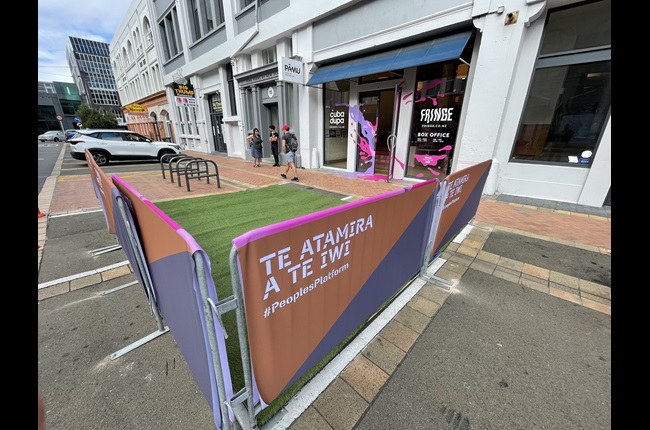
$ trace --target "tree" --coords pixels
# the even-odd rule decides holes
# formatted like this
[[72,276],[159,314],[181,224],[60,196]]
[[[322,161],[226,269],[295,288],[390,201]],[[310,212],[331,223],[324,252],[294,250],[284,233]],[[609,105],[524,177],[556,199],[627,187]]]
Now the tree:
[[110,129],[117,128],[117,120],[112,113],[108,113],[102,109],[94,109],[85,104],[81,104],[75,114],[77,116],[81,118],[81,122],[85,128],[103,128]]

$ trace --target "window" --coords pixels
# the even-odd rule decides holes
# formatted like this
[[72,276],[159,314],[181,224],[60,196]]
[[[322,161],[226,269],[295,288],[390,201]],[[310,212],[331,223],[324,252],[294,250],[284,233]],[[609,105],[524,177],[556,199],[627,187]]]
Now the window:
[[323,148],[323,153],[324,165],[330,167],[347,168],[347,150],[349,115],[349,81],[337,81],[324,83],[323,102],[324,104],[323,109],[324,115],[323,119],[325,132]]
[[541,49],[510,161],[556,163],[565,165],[590,166],[597,149],[601,134],[609,117],[611,102],[611,0],[602,0],[574,7],[551,10],[548,17]]
[[174,7],[163,19],[159,24],[159,28],[163,46],[164,60],[167,61],[171,59],[180,53],[180,32],[176,7]]
[[263,50],[262,53],[262,65],[265,65],[274,63],[277,61],[276,52],[276,45],[271,47]]
[[191,18],[190,22],[192,34],[192,41],[195,42],[208,34],[224,22],[223,4],[223,0],[188,0],[188,8],[190,12]]
[[441,180],[450,173],[455,149],[459,123],[463,104],[468,68],[461,60],[457,59],[445,62],[419,66],[417,70],[415,91],[411,97],[413,102],[413,109],[408,158],[405,168],[407,177],[422,179],[436,179]]

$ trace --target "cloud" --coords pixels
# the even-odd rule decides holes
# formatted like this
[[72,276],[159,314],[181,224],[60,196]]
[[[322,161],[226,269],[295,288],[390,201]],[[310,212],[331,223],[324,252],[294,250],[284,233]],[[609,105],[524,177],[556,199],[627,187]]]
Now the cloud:
[[115,33],[122,22],[132,2],[137,0],[86,0],[82,2],[75,0],[38,0],[38,81],[48,81],[73,82],[69,67],[66,59],[66,48],[69,36],[111,43]]

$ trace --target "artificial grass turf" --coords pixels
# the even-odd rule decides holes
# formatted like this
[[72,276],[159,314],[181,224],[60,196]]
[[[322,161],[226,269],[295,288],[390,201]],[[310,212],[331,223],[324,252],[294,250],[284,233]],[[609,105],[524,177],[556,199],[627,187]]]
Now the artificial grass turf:
[[[161,202],[155,204],[192,236],[207,254],[210,260],[212,276],[220,301],[233,295],[229,261],[233,239],[254,229],[344,204],[340,199],[306,190],[293,188],[282,185],[274,185],[268,187],[225,194]],[[228,337],[226,343],[230,371],[235,393],[245,386],[242,369],[236,318],[235,312],[228,312],[222,316],[225,331]],[[296,391],[312,378],[314,374],[336,355],[340,349],[354,335],[351,335],[340,347],[328,354],[316,368],[306,374],[289,389],[284,392],[272,403],[258,414],[257,418],[260,425],[267,421],[291,398]]]

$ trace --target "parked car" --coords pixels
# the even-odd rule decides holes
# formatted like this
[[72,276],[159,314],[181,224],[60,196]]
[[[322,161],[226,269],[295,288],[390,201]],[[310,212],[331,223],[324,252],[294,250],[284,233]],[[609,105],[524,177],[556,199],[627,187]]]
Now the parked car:
[[78,129],[67,129],[69,130],[65,130],[65,140],[67,141],[77,134],[77,132],[80,130]]
[[45,133],[38,136],[38,140],[41,142],[52,141],[57,142],[61,142],[66,140],[66,137],[64,132],[59,130],[53,130],[45,132]]
[[79,160],[85,160],[85,149],[89,150],[98,166],[103,166],[114,160],[144,160],[159,159],[166,154],[180,154],[180,145],[173,143],[156,141],[130,130],[116,129],[85,129],[77,130],[77,134],[67,141],[70,145],[70,153],[73,158]]

